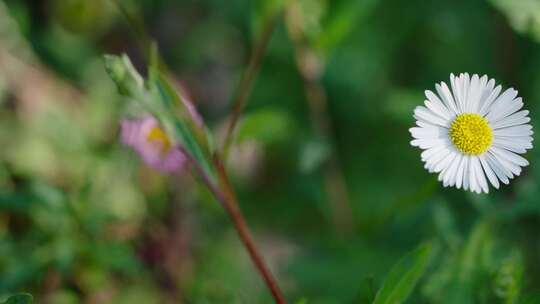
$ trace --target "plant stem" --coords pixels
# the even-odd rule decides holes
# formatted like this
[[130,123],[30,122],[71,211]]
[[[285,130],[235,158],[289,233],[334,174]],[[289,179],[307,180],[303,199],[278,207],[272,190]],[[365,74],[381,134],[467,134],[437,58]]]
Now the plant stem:
[[276,302],[280,304],[286,303],[284,296],[272,274],[267,266],[254,241],[249,228],[239,207],[237,199],[226,172],[221,161],[216,157],[214,160],[218,172],[218,176],[224,192],[222,198],[222,203],[234,225],[238,233],[252,260],[273,296]]
[[254,241],[248,225],[239,207],[235,193],[231,185],[227,174],[222,162],[217,155],[214,158],[214,162],[218,175],[220,187],[216,186],[196,161],[195,162],[185,150],[183,153],[189,157],[199,175],[208,188],[224,208],[233,224],[243,244],[248,252],[251,259],[277,304],[285,304],[286,300],[274,277],[266,264],[263,257],[257,247]]
[[262,33],[257,43],[256,41],[255,47],[250,57],[249,62],[238,86],[233,104],[233,108],[226,135],[222,148],[222,155],[224,160],[225,160],[234,137],[234,132],[241,114],[249,96],[254,81],[259,70],[271,36],[277,24],[281,13],[276,13],[266,18]]

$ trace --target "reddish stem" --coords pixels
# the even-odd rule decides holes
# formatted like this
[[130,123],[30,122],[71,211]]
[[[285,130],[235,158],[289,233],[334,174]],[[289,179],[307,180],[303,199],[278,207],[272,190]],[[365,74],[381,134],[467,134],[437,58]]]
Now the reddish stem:
[[221,204],[227,213],[233,224],[241,240],[248,252],[251,259],[277,304],[286,304],[285,298],[275,279],[265,262],[263,257],[257,247],[254,241],[248,225],[238,205],[237,199],[221,160],[216,156],[214,159],[214,164],[216,168],[221,188],[216,186],[196,161],[194,161],[188,153],[184,151],[187,156],[191,158],[191,162],[202,179],[214,196]]
[[262,277],[277,303],[282,304],[286,303],[284,296],[271,272],[267,266],[254,241],[249,228],[241,211],[238,205],[238,202],[233,189],[231,185],[225,169],[221,161],[216,157],[214,161],[217,169],[220,182],[224,191],[223,196],[221,200],[224,207],[232,221],[243,243],[248,251],[251,258],[257,269]]

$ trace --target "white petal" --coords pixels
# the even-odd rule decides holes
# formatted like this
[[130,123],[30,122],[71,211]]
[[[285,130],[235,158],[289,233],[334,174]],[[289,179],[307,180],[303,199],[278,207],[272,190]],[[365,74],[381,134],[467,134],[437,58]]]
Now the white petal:
[[523,105],[522,98],[518,97],[509,103],[505,104],[493,109],[492,110],[486,117],[490,123],[495,123],[500,120],[516,112],[523,107]]
[[421,160],[425,162],[428,159],[433,155],[441,151],[447,147],[440,145],[442,146],[437,146],[424,150],[421,154]]
[[471,79],[470,88],[469,86],[468,95],[468,104],[467,111],[470,113],[475,113],[477,110],[477,106],[480,100],[480,96],[482,93],[483,86],[481,86],[479,76],[476,74],[474,74]]
[[518,92],[512,88],[509,88],[501,94],[498,98],[494,100],[492,104],[488,105],[484,105],[485,109],[479,113],[482,115],[486,114],[489,115],[495,109],[499,108],[499,106],[504,105],[512,101],[516,97]]
[[514,126],[505,128],[497,129],[493,131],[493,135],[498,136],[529,136],[533,134],[532,127],[531,125],[520,125],[518,126]]
[[462,155],[460,164],[458,166],[456,177],[456,182],[455,184],[458,189],[460,189],[462,185],[463,179],[463,173],[465,169],[466,155]]
[[429,100],[425,100],[424,103],[427,108],[437,115],[446,120],[450,120],[452,117],[444,105],[433,102]]
[[445,169],[449,167],[451,162],[455,156],[455,154],[454,153],[450,151],[447,156],[437,163],[434,167],[434,172],[440,172]]
[[518,145],[512,144],[502,144],[499,142],[495,142],[491,144],[493,145],[491,146],[496,147],[503,149],[505,149],[512,152],[522,154],[526,153],[526,149]]
[[463,104],[461,94],[461,81],[459,77],[455,77],[452,73],[450,77],[450,82],[454,98],[456,102],[457,110],[457,114],[459,114],[463,113]]
[[[494,89],[495,87],[495,81],[494,79],[490,79],[487,83],[485,90],[485,95],[487,99],[487,95],[488,97]],[[487,77],[486,74],[484,77],[488,78]]]
[[509,179],[508,177],[512,178],[512,174],[503,167],[498,161],[498,160],[488,153],[487,153],[482,156],[485,156],[485,159],[498,178],[500,180],[504,183],[507,184],[509,183]]
[[416,125],[419,127],[425,128],[430,127],[439,127],[438,125],[434,124],[419,120],[416,120]]
[[488,86],[493,84],[495,83],[488,82],[488,77],[485,75],[480,78],[479,92],[477,96],[478,100],[476,106],[473,108],[472,112],[474,113],[478,113],[484,101],[492,91],[492,87]]
[[484,102],[483,102],[481,107],[478,113],[483,116],[487,114],[490,107],[497,98],[502,90],[502,87],[503,86],[499,85],[492,90]]
[[455,161],[456,158],[458,154],[456,153],[452,153],[452,160],[449,165],[441,171],[438,177],[438,180],[443,182],[443,186],[446,187],[450,186],[449,181],[450,181],[449,174],[451,173],[453,165],[454,165]]
[[445,146],[449,140],[445,139],[416,139],[411,141],[411,145],[414,146],[420,147],[422,149],[428,149],[437,146]]
[[487,80],[488,78],[485,74],[482,78],[482,82],[483,84],[486,80],[487,82],[487,83],[484,84],[483,90],[479,100],[478,107],[475,112],[475,113],[479,113],[479,111],[480,111],[490,95],[492,94],[494,89],[495,81],[493,78],[488,81]]
[[427,107],[433,112],[443,118],[448,120],[452,118],[452,116],[447,107],[440,99],[439,97],[432,92],[426,89],[425,94],[428,99],[424,102],[426,106]]
[[477,158],[476,156],[470,156],[469,166],[470,178],[470,191],[478,193],[481,193],[482,189],[481,189],[479,172],[478,171],[476,166]]
[[464,190],[468,190],[470,186],[470,170],[469,166],[470,160],[470,156],[467,155],[465,158],[463,174],[463,188]]
[[492,150],[496,155],[500,156],[509,161],[517,165],[522,167],[530,165],[529,164],[529,162],[524,158],[516,154],[506,150],[495,147],[491,147],[490,150]]
[[[508,171],[510,171],[513,175],[518,176],[520,175],[521,171],[521,167],[515,164],[503,157],[492,149],[491,148],[488,152],[496,158],[502,166],[502,167]],[[514,177],[511,174],[510,178]]]
[[436,126],[432,126],[434,127],[428,127],[424,128],[414,127],[409,129],[410,132],[413,137],[418,139],[427,138],[441,138],[448,137],[448,130],[444,128]]
[[430,110],[422,106],[417,106],[414,112],[414,117],[419,120],[422,120],[429,123],[439,125],[445,127],[449,126],[449,121],[444,119],[430,111]]
[[478,187],[477,183],[475,167],[474,168],[473,161],[474,157],[471,157],[469,160],[468,174],[469,176],[469,190],[472,192],[477,192]]
[[489,191],[488,184],[481,166],[480,162],[479,157],[472,157],[473,163],[476,173],[475,173],[478,184],[480,187],[482,192],[488,193]]
[[436,90],[441,99],[449,110],[450,114],[452,114],[452,118],[456,115],[458,114],[456,103],[446,83],[442,82],[440,84],[436,84]]
[[484,155],[480,155],[479,158],[480,162],[485,173],[488,179],[493,186],[497,189],[499,188],[499,182],[496,176],[491,167],[487,162]]
[[[518,91],[512,88],[509,88],[503,92],[497,99],[495,99],[490,108],[492,109],[506,104],[510,102],[516,98],[518,94]],[[489,111],[491,109],[488,109],[488,113]]]
[[449,171],[454,164],[454,162],[458,154],[458,153],[454,151],[450,151],[452,152],[446,157],[449,158],[447,164],[441,171],[438,177],[439,182],[440,181],[443,181],[443,183],[445,186],[445,188],[448,184],[447,183],[448,178],[447,180],[446,175],[447,177]]
[[532,120],[528,117],[522,117],[523,114],[519,114],[524,111],[521,111],[504,118],[495,123],[491,124],[492,128],[495,129],[503,128],[512,126],[517,125],[526,124]]
[[461,90],[463,106],[463,109],[466,113],[468,110],[468,103],[469,105],[468,99],[470,83],[470,77],[468,73],[466,73],[461,76],[461,82],[462,86]]
[[429,166],[433,165],[434,162],[436,162],[441,159],[447,154],[449,153],[449,149],[444,145],[437,145],[439,146],[434,147],[432,152],[425,156],[423,159],[426,168]]
[[456,177],[460,163],[462,162],[463,156],[461,153],[455,152],[456,156],[451,165],[445,174],[444,179],[445,180],[447,180],[447,184],[450,186],[454,186],[455,185]]
[[431,157],[425,161],[425,168],[430,172],[437,172],[439,171],[435,171],[436,166],[441,162],[443,162],[448,155],[450,154],[450,150],[448,149],[444,149],[440,152],[435,154]]
[[533,147],[531,141],[532,143],[532,137],[529,136],[525,137],[510,137],[496,136],[493,140],[493,146],[503,147],[504,148],[508,150],[517,149],[517,150],[530,149]]

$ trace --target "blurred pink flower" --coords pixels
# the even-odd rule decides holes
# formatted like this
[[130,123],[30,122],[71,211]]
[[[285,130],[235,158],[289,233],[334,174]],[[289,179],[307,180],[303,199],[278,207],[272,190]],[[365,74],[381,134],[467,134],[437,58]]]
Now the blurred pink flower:
[[176,172],[184,168],[189,160],[184,153],[178,146],[174,146],[167,135],[153,116],[146,116],[132,120],[123,120],[121,123],[121,139],[122,143],[131,147],[137,152],[147,165],[157,170],[168,173]]

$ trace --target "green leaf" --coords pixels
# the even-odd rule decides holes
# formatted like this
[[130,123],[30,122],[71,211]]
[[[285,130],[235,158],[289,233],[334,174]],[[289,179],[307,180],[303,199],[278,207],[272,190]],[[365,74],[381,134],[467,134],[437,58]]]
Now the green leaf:
[[21,294],[17,294],[10,297],[4,302],[1,304],[29,304],[33,303],[33,296],[27,293],[19,293]]
[[181,97],[176,92],[164,76],[156,69],[151,69],[148,84],[151,91],[162,103],[164,111],[155,113],[157,117],[163,125],[168,134],[174,135],[177,139],[210,177],[212,179],[215,177],[211,160],[210,144],[208,136],[210,132],[205,132],[204,128],[199,127],[190,113]]
[[432,249],[432,244],[424,244],[419,247],[405,256],[394,266],[385,280],[381,288],[377,293],[374,304],[394,304],[403,303],[412,292],[419,279],[423,274],[429,261]]
[[355,27],[356,22],[370,13],[374,8],[378,1],[376,0],[358,0],[354,1],[344,1],[335,9],[333,14],[327,18],[327,20],[324,24],[321,32],[314,43],[316,48],[327,54],[331,52]]
[[497,285],[489,284],[489,293],[481,288],[482,280],[489,277],[493,277],[493,270],[501,266],[496,256],[500,255],[500,250],[494,249],[494,240],[492,235],[489,221],[485,219],[479,219],[472,230],[468,234],[466,242],[460,242],[458,235],[453,246],[444,249],[443,254],[438,260],[436,269],[432,271],[423,288],[423,293],[427,298],[436,299],[442,299],[438,302],[445,304],[464,304],[475,303],[475,297],[482,293],[487,293],[492,294]]

